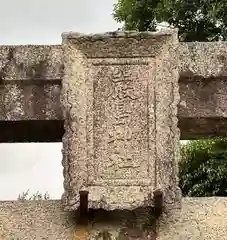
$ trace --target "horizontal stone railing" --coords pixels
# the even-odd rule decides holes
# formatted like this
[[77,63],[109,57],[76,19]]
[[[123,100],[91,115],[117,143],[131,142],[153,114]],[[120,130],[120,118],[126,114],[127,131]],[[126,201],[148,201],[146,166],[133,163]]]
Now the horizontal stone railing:
[[[61,111],[60,100],[61,81],[63,74],[63,63],[61,45],[55,45],[39,46],[32,45],[28,46],[0,46],[0,53],[0,142],[28,142],[32,141],[39,142],[52,142],[61,141],[64,130],[63,126],[64,122]],[[179,125],[181,132],[181,139],[196,139],[205,137],[220,136],[225,136],[227,131],[227,108],[225,107],[227,103],[227,42],[219,42],[217,43],[181,43],[179,46],[179,65],[180,77],[179,81],[181,100],[179,107]]]
[[[75,221],[77,216],[62,211],[61,201],[10,201],[0,202],[0,239],[56,239],[60,240],[73,239],[85,239],[82,232],[88,232],[91,239],[148,239],[167,240],[172,239],[176,240],[185,239],[198,239],[227,240],[227,198],[210,197],[212,198],[183,198],[181,211],[174,211],[170,217],[160,221],[156,226],[147,221],[145,215],[128,211],[124,212],[105,212],[100,210],[89,214],[91,223],[87,228],[86,226],[78,228]],[[145,225],[148,229],[145,231],[143,230]],[[133,224],[134,228],[130,228]],[[156,236],[156,231],[159,234]]]

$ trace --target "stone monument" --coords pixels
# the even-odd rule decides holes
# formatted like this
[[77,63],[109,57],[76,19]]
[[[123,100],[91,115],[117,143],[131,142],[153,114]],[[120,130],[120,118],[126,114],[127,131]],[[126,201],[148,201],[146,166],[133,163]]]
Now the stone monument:
[[88,208],[103,208],[107,210],[124,209],[130,210],[154,205],[154,192],[157,190],[162,191],[165,205],[174,204],[180,200],[177,175],[177,162],[179,155],[179,147],[180,133],[177,126],[177,106],[179,101],[178,80],[178,67],[177,50],[178,46],[177,31],[170,31],[153,33],[149,32],[115,32],[102,34],[86,35],[75,33],[63,33],[63,51],[64,73],[62,84],[61,100],[65,122],[65,133],[63,141],[64,193],[62,197],[64,208],[70,211],[77,209],[80,203],[80,192],[88,192]]

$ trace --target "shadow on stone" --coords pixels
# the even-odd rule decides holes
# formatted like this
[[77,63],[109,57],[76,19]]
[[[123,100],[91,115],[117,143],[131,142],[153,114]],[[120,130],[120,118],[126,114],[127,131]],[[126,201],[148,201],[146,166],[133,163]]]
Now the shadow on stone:
[[119,210],[109,211],[102,209],[89,209],[86,215],[81,215],[79,210],[70,213],[70,221],[77,226],[86,228],[88,225],[90,229],[90,234],[93,238],[91,239],[104,240],[109,240],[116,239],[120,240],[135,239],[156,239],[156,218],[154,214],[154,209],[150,207],[145,208],[138,208],[132,211],[128,210]]

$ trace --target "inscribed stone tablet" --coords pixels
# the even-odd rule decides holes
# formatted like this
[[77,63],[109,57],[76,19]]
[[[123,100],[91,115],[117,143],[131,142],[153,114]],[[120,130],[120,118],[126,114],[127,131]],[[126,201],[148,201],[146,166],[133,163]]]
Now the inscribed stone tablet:
[[64,182],[65,192],[62,198],[64,203],[65,209],[74,210],[79,207],[79,191],[88,191],[89,207],[94,208],[104,208],[108,210],[119,209],[132,209],[143,206],[151,206],[153,202],[153,191],[162,188],[168,201],[174,202],[177,189],[177,178],[176,163],[179,147],[179,132],[177,126],[177,105],[179,100],[177,63],[175,55],[177,45],[176,33],[123,33],[119,32],[100,35],[81,35],[73,33],[65,34],[63,42],[65,73],[63,81],[62,98],[62,104],[65,117],[65,134],[63,140],[63,150]]

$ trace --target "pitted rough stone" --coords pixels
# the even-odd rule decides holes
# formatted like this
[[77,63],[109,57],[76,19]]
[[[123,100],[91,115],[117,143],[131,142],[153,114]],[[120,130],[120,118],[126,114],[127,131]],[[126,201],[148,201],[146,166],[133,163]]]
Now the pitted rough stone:
[[182,206],[182,210],[179,212],[174,211],[171,217],[164,216],[160,220],[157,228],[158,236],[157,240],[197,240],[220,239],[227,240],[227,222],[225,219],[227,216],[227,205],[226,198],[211,197],[207,198],[200,197],[198,198],[184,198]]
[[179,101],[177,48],[178,44],[176,31],[161,33],[123,33],[87,36],[75,34],[64,35],[63,46],[64,73],[61,98],[65,123],[65,133],[63,141],[64,192],[62,199],[66,210],[76,210],[79,205],[79,191],[89,191],[89,208],[103,208],[108,210],[119,209],[133,209],[153,205],[153,192],[157,189],[163,189],[166,206],[174,205],[180,198],[177,177],[177,161],[179,157],[179,131],[177,127],[177,105]]
[[35,81],[26,79],[27,83],[20,82],[18,81],[14,82],[6,80],[9,82],[6,84],[0,85],[0,121],[11,121],[34,120],[62,120],[62,113],[60,103],[60,94],[61,84],[58,80],[51,81],[39,80]]
[[[25,45],[21,46],[0,46],[0,80],[7,80],[44,79],[42,80],[62,79],[63,75],[63,65],[61,45]],[[227,72],[227,42],[193,42],[187,43],[183,43],[179,43],[178,56],[179,71],[182,76],[200,76],[205,78],[226,76]],[[123,52],[120,42],[118,47],[103,48],[98,52],[91,51],[90,45],[94,44],[94,40],[98,42],[99,46],[103,44],[103,40],[107,39],[114,42],[116,37],[117,39],[132,38],[143,42],[152,35],[152,44],[148,46],[143,50],[147,56],[156,55],[154,46],[157,45],[156,49],[160,47],[160,42],[166,42],[166,36],[170,34],[168,32],[162,36],[158,33],[144,33],[132,32],[130,33],[114,32],[104,34],[84,35],[77,33],[72,33],[62,34],[63,38],[76,39],[82,42],[80,46],[84,49],[84,54],[94,57],[111,56],[115,57],[122,56],[129,46],[123,46]],[[132,49],[131,56],[136,56],[140,57],[140,53],[136,49]]]
[[215,77],[227,76],[227,42],[211,42],[207,43],[199,42],[191,42],[189,43],[181,43],[179,46],[179,57],[180,75],[185,76],[200,76],[204,78]]
[[[105,239],[112,240],[150,240],[154,239],[163,240],[221,240],[227,240],[227,198],[209,197],[211,198],[182,198],[182,208],[180,212],[173,211],[172,217],[162,218],[157,225],[156,231],[157,238],[155,237],[153,224],[149,219],[149,211],[142,212],[122,211],[105,212],[98,210],[94,213],[94,217],[89,227],[89,240]],[[12,201],[0,202],[0,240],[18,239],[21,240],[29,239],[64,240],[73,239],[73,234],[78,227],[75,220],[78,216],[72,215],[63,211],[60,200],[54,201]]]
[[[57,120],[48,126],[53,126],[53,132],[56,132],[55,122],[61,127],[57,132],[62,132],[62,114],[60,103],[60,98],[61,80],[63,76],[63,67],[62,50],[60,45],[26,45],[22,46],[0,46],[0,80],[0,120],[5,121],[44,120]],[[194,139],[217,136],[226,136],[226,131],[227,111],[225,107],[227,101],[225,92],[227,87],[226,76],[226,62],[227,44],[223,42],[205,43],[198,42],[194,43],[179,43],[179,66],[180,77],[179,82],[181,101],[179,105],[178,119],[181,132],[181,139]],[[126,34],[121,32],[112,33],[113,37],[122,37],[136,35],[137,33]],[[13,137],[10,129],[4,138],[2,135],[2,141],[7,141]],[[98,39],[105,39],[111,34],[95,35]],[[150,33],[140,33],[139,36],[148,37]],[[85,39],[93,37],[85,35]],[[6,129],[5,124],[1,129]],[[78,33],[76,37],[82,37]],[[71,38],[76,36],[72,33]],[[12,125],[8,127],[12,130]],[[32,135],[30,139],[35,139]],[[60,137],[54,141],[59,141]],[[53,137],[49,138],[53,141]]]
[[37,45],[27,45],[23,46],[0,46],[0,81],[7,80],[17,80],[15,81],[24,80],[36,80],[41,79],[46,80],[61,79],[63,71],[62,56],[62,51],[60,45],[45,45],[41,46]]
[[50,120],[54,118],[58,118],[61,119],[60,102],[59,94],[60,90],[60,82],[63,73],[62,50],[60,45],[48,45],[44,46],[28,45],[23,46],[0,46],[0,95],[0,120],[3,121],[36,120]]
[[[71,32],[69,33],[63,33],[62,36],[64,40],[71,40],[71,42],[75,41],[78,46],[78,50],[81,50],[86,57],[91,58],[106,58],[139,57],[154,57],[158,55],[162,50],[163,44],[167,42],[169,37],[172,35],[172,31],[165,31],[160,32],[138,32],[134,31],[124,32],[119,31],[113,32],[109,32],[101,34],[84,34]],[[140,43],[140,48],[133,48],[138,44],[138,40]],[[95,51],[93,50],[99,47],[99,51]],[[125,44],[126,41],[130,42],[130,44]],[[108,46],[106,43],[108,40]]]

